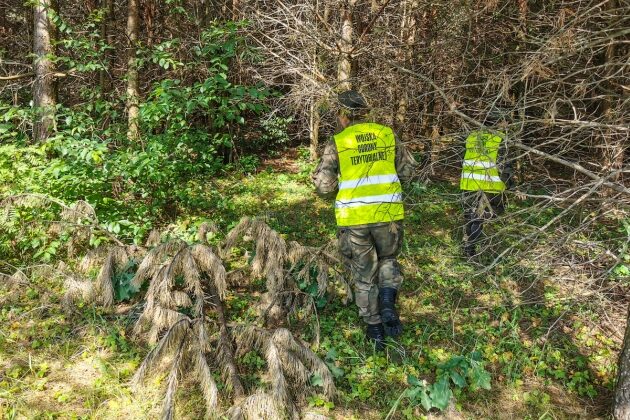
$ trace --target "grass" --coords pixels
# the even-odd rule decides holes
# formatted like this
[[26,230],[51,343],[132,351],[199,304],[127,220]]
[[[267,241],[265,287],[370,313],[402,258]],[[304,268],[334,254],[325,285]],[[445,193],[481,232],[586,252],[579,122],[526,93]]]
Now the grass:
[[[431,383],[443,373],[444,363],[453,357],[479,351],[486,370],[491,374],[491,390],[451,386],[455,402],[446,410],[451,418],[590,418],[607,416],[611,395],[619,340],[601,328],[597,301],[578,299],[553,272],[535,263],[511,257],[488,274],[476,275],[475,267],[460,257],[460,212],[456,197],[458,192],[446,184],[414,185],[407,189],[414,204],[407,209],[404,246],[400,258],[405,274],[400,303],[405,330],[398,344],[392,342],[386,353],[374,354],[363,338],[363,328],[353,304],[346,306],[331,296],[319,313],[322,339],[318,352],[333,369],[341,397],[331,402],[316,393],[305,398],[309,409],[337,418],[376,419],[391,415],[395,418],[419,418],[430,415],[418,403],[407,398],[409,374]],[[12,290],[4,288],[0,294],[0,415],[4,418],[152,418],[158,415],[160,406],[158,386],[148,388],[140,394],[130,392],[127,382],[148,349],[126,337],[129,315],[106,314],[93,307],[84,307],[77,316],[63,313],[59,301],[62,280],[48,273],[33,276],[29,287]],[[331,204],[317,198],[307,178],[308,166],[298,174],[280,173],[270,168],[253,176],[220,180],[204,193],[213,207],[178,219],[172,230],[190,236],[201,219],[215,220],[224,231],[235,224],[242,215],[265,215],[271,226],[288,238],[310,245],[320,245],[335,238],[335,223]],[[194,392],[179,396],[178,415],[182,418],[200,417],[200,396]],[[265,362],[256,353],[245,355],[244,382],[251,385],[261,383],[257,373]],[[228,308],[233,317],[250,317],[251,297],[234,294],[228,298]],[[507,211],[513,211],[526,203],[514,203]],[[303,328],[306,339],[310,329]]]

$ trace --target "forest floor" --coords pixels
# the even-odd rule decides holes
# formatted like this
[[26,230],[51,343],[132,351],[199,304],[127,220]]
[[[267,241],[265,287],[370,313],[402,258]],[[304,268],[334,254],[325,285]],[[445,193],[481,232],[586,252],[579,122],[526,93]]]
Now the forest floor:
[[[428,413],[407,396],[409,374],[432,383],[446,362],[459,355],[468,360],[477,351],[490,375],[490,390],[453,386],[453,402],[443,415],[447,418],[519,418],[527,419],[590,418],[607,417],[620,338],[603,330],[595,299],[577,301],[558,279],[563,276],[539,270],[535,261],[511,261],[487,274],[475,274],[477,267],[460,257],[461,219],[456,190],[450,185],[435,183],[430,185],[416,184],[408,189],[411,204],[406,211],[405,240],[400,258],[405,277],[399,305],[406,330],[397,344],[392,343],[386,353],[374,353],[363,338],[363,328],[353,304],[344,306],[338,297],[331,295],[318,311],[322,342],[317,352],[334,367],[340,397],[332,402],[317,394],[305,396],[304,405],[331,418],[358,419],[439,417],[439,412]],[[161,406],[159,386],[148,386],[138,393],[132,392],[127,384],[148,349],[128,338],[129,314],[122,308],[112,314],[86,305],[78,314],[65,314],[60,303],[63,279],[44,275],[20,290],[0,290],[0,415],[6,418],[156,418]],[[335,238],[335,223],[331,204],[316,197],[308,179],[309,166],[298,163],[292,173],[277,172],[271,164],[258,174],[221,180],[207,190],[213,206],[198,214],[181,216],[171,227],[182,232],[192,231],[201,220],[213,220],[224,230],[235,224],[244,215],[265,216],[271,226],[287,238],[318,247]],[[204,409],[200,393],[184,383],[178,394],[177,418],[199,418]],[[241,295],[231,294],[226,301],[231,317],[246,317],[250,302]],[[255,374],[265,360],[250,353],[242,362],[252,370],[243,374],[245,383],[253,387],[259,380]],[[526,204],[511,203],[508,211]],[[162,384],[164,377],[157,377],[154,384]]]

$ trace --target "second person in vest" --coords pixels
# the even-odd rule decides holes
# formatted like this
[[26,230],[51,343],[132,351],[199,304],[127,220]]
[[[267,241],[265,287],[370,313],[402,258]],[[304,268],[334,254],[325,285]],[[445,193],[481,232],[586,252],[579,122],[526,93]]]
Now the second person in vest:
[[340,104],[339,123],[342,129],[327,145],[320,162],[312,177],[319,194],[327,199],[335,196],[335,214],[338,227],[338,239],[340,250],[353,276],[356,302],[360,316],[367,325],[366,336],[376,344],[377,349],[383,349],[385,336],[396,337],[402,333],[402,327],[396,307],[397,294],[403,279],[397,258],[403,239],[402,221],[404,217],[401,182],[412,177],[416,162],[399,141],[391,128],[377,123],[365,121],[368,110],[365,100],[358,92],[351,90],[338,95]]
[[503,112],[497,108],[491,108],[483,123],[489,128],[471,132],[465,140],[466,149],[462,167],[460,182],[460,188],[463,192],[462,201],[465,222],[464,229],[464,254],[470,259],[478,254],[477,246],[482,235],[484,221],[491,219],[504,212],[504,190],[511,187],[513,171],[511,163],[507,157],[507,148],[506,131],[507,121]]

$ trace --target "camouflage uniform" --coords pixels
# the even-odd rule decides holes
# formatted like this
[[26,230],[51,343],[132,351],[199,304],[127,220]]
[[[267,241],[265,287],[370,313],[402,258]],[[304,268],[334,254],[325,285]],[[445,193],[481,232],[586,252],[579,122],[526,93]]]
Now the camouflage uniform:
[[[396,260],[403,240],[403,229],[401,221],[387,223],[378,223],[348,227],[340,227],[337,234],[340,250],[345,259],[346,265],[350,268],[353,278],[355,290],[355,301],[359,309],[359,314],[367,324],[377,324],[381,322],[378,299],[379,288],[388,287],[399,289],[403,279],[399,264]],[[333,139],[327,145],[317,168],[311,176],[319,195],[325,198],[334,198],[338,188],[339,164],[337,149]],[[395,162],[397,174],[401,181],[410,180],[417,163],[400,141],[396,138],[396,155]]]

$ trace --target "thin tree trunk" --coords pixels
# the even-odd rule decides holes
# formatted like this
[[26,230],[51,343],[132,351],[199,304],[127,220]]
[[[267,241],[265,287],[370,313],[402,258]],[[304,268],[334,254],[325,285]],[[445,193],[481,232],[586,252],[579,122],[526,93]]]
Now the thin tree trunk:
[[[429,139],[432,132],[432,127],[434,116],[434,110],[436,94],[432,89],[426,87],[426,83],[419,84],[418,81],[415,81],[417,88],[422,92],[426,92],[420,113],[420,120],[421,124],[420,133],[425,139]],[[421,18],[417,31],[418,37],[422,38],[423,44],[428,46],[429,51],[433,49],[434,40],[435,20],[437,12],[431,7],[423,6],[423,10],[418,12]],[[424,149],[426,153],[431,151],[432,141],[425,141]],[[436,76],[432,73],[427,75],[433,80]]]
[[138,18],[139,0],[128,0],[128,7],[127,31],[128,45],[127,89],[127,101],[128,123],[128,129],[127,136],[129,140],[134,141],[139,140],[139,109],[138,76],[138,67],[136,57],[136,45],[138,38]]
[[[399,59],[403,62],[406,68],[412,68],[413,50],[415,42],[416,26],[415,12],[418,6],[418,1],[403,1],[403,16],[401,26],[401,38],[406,45],[399,55]],[[394,127],[398,134],[403,138],[405,134],[405,128],[406,118],[409,102],[408,94],[409,90],[408,78],[403,76],[399,84],[400,85],[399,98],[394,120]]]
[[310,158],[313,162],[318,159],[319,134],[320,120],[319,105],[317,101],[314,97],[311,102],[309,114],[309,126],[310,148],[309,146],[310,154]]
[[[622,98],[625,92],[620,92],[616,86],[622,85],[622,83],[616,84],[611,80],[614,76],[614,68],[613,64],[615,59],[616,50],[614,42],[609,41],[604,56],[604,63],[607,67],[602,85],[604,86],[601,110],[601,114],[606,123],[614,124],[614,120],[615,98]],[[602,131],[603,155],[603,166],[606,171],[619,170],[623,166],[625,150],[625,138],[615,133],[610,129]],[[607,10],[612,14],[616,12],[617,5],[615,0],[610,0],[607,4]],[[619,173],[610,180],[618,181],[622,173]]]
[[146,32],[146,43],[149,48],[153,45],[155,36],[155,26],[156,6],[155,2],[150,0],[146,0],[143,4],[143,27]]
[[617,381],[614,399],[613,415],[616,420],[625,420],[630,419],[630,309],[629,307],[628,318],[621,354],[620,354],[618,364],[618,372]]
[[340,90],[343,91],[348,90],[352,88],[351,80],[352,68],[351,52],[353,47],[352,43],[353,29],[353,24],[352,17],[354,6],[357,0],[349,0],[344,2],[341,7],[342,23],[340,45],[340,56],[338,66],[338,82]]
[[[309,113],[309,148],[311,161],[315,161],[318,159],[319,135],[320,122],[319,101],[318,95],[311,95]],[[318,58],[319,58],[317,45],[314,45],[312,49],[312,66],[311,73],[315,81],[318,77],[317,75],[318,71]],[[319,13],[319,2],[316,2],[316,12]],[[324,15],[327,15],[326,10],[324,10]],[[327,20],[323,22],[327,25]]]
[[52,43],[54,30],[53,25],[49,18],[49,10],[52,10],[53,4],[51,0],[37,0],[33,8],[34,12],[34,36],[33,49],[35,57],[34,62],[35,78],[33,86],[33,101],[34,111],[33,140],[37,142],[45,141],[56,128],[55,119],[56,91],[54,73],[54,66],[50,58],[53,53]]
[[[114,47],[114,39],[111,27],[114,21],[114,0],[103,0],[101,6],[105,11],[101,25],[100,32],[101,40],[106,42],[109,47]],[[105,94],[109,92],[112,87],[111,78],[109,73],[112,61],[113,61],[113,55],[112,51],[108,49],[103,57],[104,69],[99,72],[99,83],[102,93]]]

